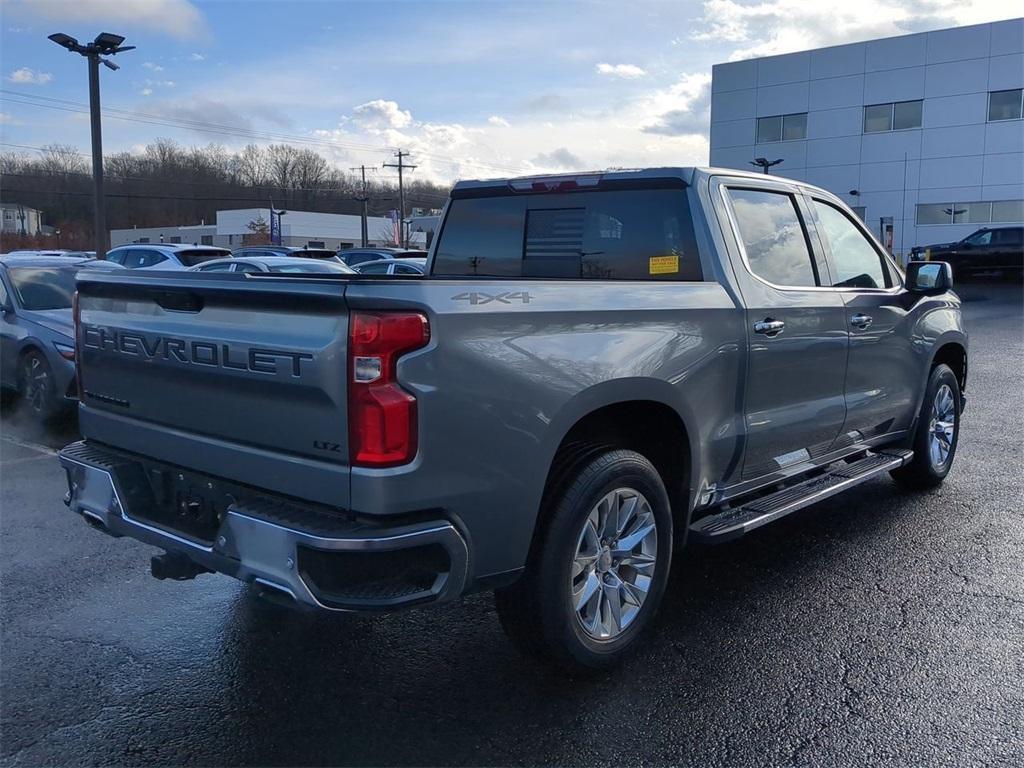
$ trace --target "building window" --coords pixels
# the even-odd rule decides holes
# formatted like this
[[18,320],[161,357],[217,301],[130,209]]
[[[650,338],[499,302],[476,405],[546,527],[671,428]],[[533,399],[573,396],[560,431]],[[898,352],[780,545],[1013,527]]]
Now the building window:
[[179,236],[171,236],[169,240],[170,244],[180,244],[181,242],[181,237]]
[[1019,88],[1010,90],[997,91],[989,93],[989,104],[988,121],[995,121],[1021,119],[1024,111],[1024,89]]
[[321,249],[325,248],[325,241],[308,241],[307,248],[312,248]]
[[766,143],[784,141],[800,140],[806,138],[807,120],[807,113],[796,113],[787,115],[781,115],[758,118],[757,125],[757,143]]
[[201,245],[213,245],[213,235],[201,235]]
[[150,238],[146,237],[141,237],[135,242],[145,244],[150,242]]
[[1024,200],[1011,200],[1009,201],[994,201],[992,204],[992,222],[1024,222]]
[[921,225],[1007,223],[1018,223],[1024,220],[1024,200],[1010,200],[1006,201],[987,201],[920,204],[916,206],[916,224]]
[[922,100],[917,100],[864,106],[863,133],[887,132],[897,130],[913,129],[922,127]]

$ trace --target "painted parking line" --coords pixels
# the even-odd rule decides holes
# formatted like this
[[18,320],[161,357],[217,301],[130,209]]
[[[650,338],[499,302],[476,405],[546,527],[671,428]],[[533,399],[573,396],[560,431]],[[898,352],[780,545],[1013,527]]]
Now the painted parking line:
[[[25,440],[8,435],[4,435],[0,440],[10,443],[17,446],[31,450],[50,456],[57,456],[59,451],[48,446],[32,441]],[[15,463],[13,461],[4,463]]]

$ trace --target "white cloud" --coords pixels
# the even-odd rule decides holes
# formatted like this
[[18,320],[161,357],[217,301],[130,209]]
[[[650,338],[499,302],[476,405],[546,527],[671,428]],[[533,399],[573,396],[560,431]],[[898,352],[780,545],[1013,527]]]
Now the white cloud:
[[407,110],[401,110],[396,101],[378,99],[358,105],[354,109],[355,120],[366,128],[378,130],[387,129],[400,129],[409,126],[412,122],[411,113]]
[[143,68],[149,69],[155,72],[159,72],[164,71],[164,67],[153,62],[147,62],[142,63]]
[[652,92],[643,98],[638,113],[652,116],[642,123],[642,130],[646,133],[674,136],[695,135],[707,136],[710,123],[710,92],[711,76],[705,72],[685,74],[667,88]]
[[500,127],[509,127],[510,123],[506,119],[499,116],[490,116],[487,121],[489,125]]
[[149,96],[153,94],[153,90],[151,88],[147,87],[142,89],[141,94],[143,96]]
[[193,53],[188,57],[192,61],[204,61],[207,57],[203,54],[199,53]]
[[565,147],[560,147],[550,152],[538,154],[532,161],[546,170],[585,170],[586,166],[585,162]]
[[640,78],[646,75],[646,71],[640,67],[632,64],[618,64],[600,63],[596,65],[595,70],[598,74],[626,79],[635,79]]
[[990,21],[1008,17],[1007,6],[1003,0],[862,0],[852,3],[847,0],[761,0],[753,5],[731,0],[705,0],[701,22],[691,37],[698,41],[735,44],[730,60],[772,55],[882,37],[889,37],[921,30]]
[[87,25],[91,28],[119,25],[123,32],[133,26],[163,33],[179,39],[191,39],[208,36],[208,29],[203,15],[193,3],[188,0],[31,0],[31,2],[17,2],[5,3],[5,10],[14,10],[21,15],[49,22],[58,22],[68,25]]
[[45,85],[53,80],[53,74],[34,70],[27,68],[20,68],[11,72],[7,79],[10,83],[33,85]]

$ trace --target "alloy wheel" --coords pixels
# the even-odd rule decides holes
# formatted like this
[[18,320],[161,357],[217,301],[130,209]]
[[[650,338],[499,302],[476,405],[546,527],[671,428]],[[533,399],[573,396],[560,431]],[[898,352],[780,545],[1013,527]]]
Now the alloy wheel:
[[929,452],[932,465],[937,468],[942,467],[947,460],[952,449],[956,423],[956,405],[952,390],[948,384],[944,384],[937,390],[933,403],[931,414],[929,433]]
[[570,585],[572,606],[581,627],[592,638],[599,641],[610,641],[622,634],[637,617],[650,589],[657,561],[657,526],[652,508],[644,495],[632,488],[618,488],[606,494],[593,508],[585,520],[578,537],[571,570]]
[[50,373],[42,359],[36,355],[30,355],[25,362],[23,372],[23,398],[35,412],[40,413],[44,411],[46,406],[46,401],[50,387]]

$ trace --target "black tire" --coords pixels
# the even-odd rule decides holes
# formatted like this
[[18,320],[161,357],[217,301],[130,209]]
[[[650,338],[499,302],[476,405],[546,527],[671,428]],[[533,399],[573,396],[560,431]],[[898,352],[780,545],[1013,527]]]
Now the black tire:
[[27,409],[37,420],[46,423],[56,418],[63,411],[63,404],[58,396],[53,372],[51,367],[43,354],[37,350],[30,350],[22,356],[19,362],[19,393],[23,408]]
[[[941,484],[950,471],[955,457],[960,427],[960,418],[962,406],[960,389],[958,379],[950,367],[940,363],[932,369],[925,392],[912,443],[914,457],[909,463],[891,473],[892,477],[903,486],[913,489],[927,489]],[[936,407],[936,396],[946,386],[952,398],[953,417],[952,438],[947,440],[950,445],[943,456],[941,450],[937,456],[933,451],[932,436],[935,432],[936,422],[933,411]],[[945,441],[939,440],[940,445]]]
[[[524,653],[569,671],[595,671],[615,666],[636,648],[656,613],[663,595],[672,558],[672,517],[668,496],[658,472],[646,458],[632,450],[604,449],[596,454],[584,452],[580,461],[562,473],[562,481],[548,491],[542,512],[541,529],[522,578],[516,584],[496,591],[495,598],[500,623],[510,639]],[[642,496],[634,508],[643,509],[646,521],[653,519],[657,543],[647,539],[644,546],[657,555],[650,574],[647,592],[637,608],[627,600],[620,605],[633,614],[619,633],[608,639],[597,639],[588,632],[574,607],[572,593],[574,561],[588,521],[600,501],[621,488],[623,503],[629,504],[631,490]],[[621,596],[638,594],[623,582],[639,578],[626,559],[609,561],[615,568],[614,575],[600,569],[609,567],[608,558],[595,557],[591,572],[598,581],[597,614],[606,606],[606,588]],[[609,620],[614,622],[614,612],[609,607]],[[644,527],[637,516],[637,531]]]

